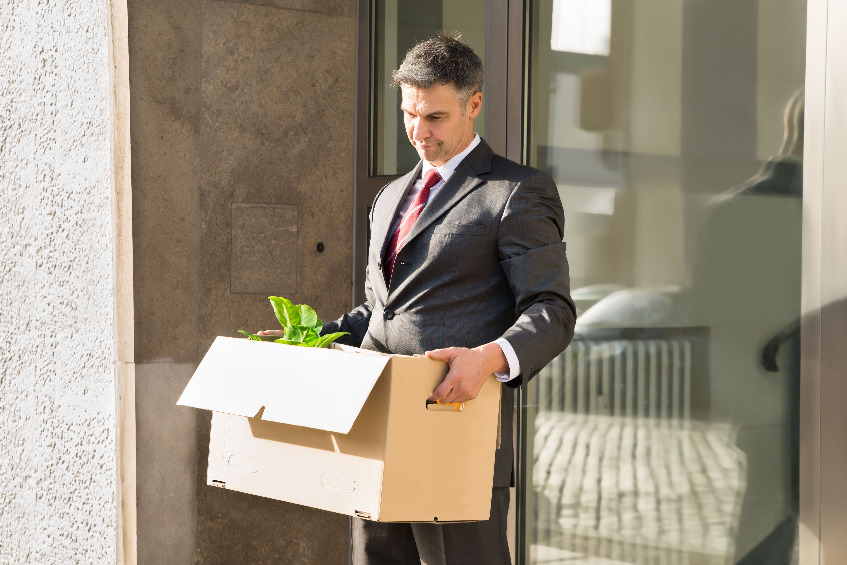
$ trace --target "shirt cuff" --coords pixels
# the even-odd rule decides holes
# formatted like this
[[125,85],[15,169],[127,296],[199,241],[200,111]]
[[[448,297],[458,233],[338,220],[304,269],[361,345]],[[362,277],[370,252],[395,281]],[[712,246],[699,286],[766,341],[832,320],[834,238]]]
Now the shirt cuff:
[[520,364],[517,356],[511,344],[504,338],[498,338],[495,342],[502,350],[509,366],[509,372],[499,372],[494,374],[499,382],[507,382],[517,378],[520,374]]

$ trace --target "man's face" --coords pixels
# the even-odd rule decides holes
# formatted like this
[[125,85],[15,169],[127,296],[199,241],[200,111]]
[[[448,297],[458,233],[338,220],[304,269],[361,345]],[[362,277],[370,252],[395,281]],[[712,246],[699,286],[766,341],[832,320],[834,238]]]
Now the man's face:
[[440,166],[467,147],[474,137],[473,122],[481,110],[482,94],[478,91],[468,99],[467,103],[463,104],[456,89],[451,85],[438,85],[428,88],[418,88],[407,85],[401,85],[402,97],[401,109],[403,110],[405,127],[409,139],[421,158],[436,166]]

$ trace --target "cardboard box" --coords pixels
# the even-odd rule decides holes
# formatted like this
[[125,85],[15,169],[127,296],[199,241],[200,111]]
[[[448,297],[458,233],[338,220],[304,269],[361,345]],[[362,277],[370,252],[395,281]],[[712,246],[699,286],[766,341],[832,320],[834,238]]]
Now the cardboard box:
[[499,429],[500,383],[491,375],[477,399],[464,404],[462,412],[455,407],[427,405],[425,400],[447,373],[447,364],[422,357],[386,355],[354,348],[316,349],[218,336],[191,379],[177,404],[213,411],[208,476],[210,485],[383,522],[441,522],[487,520],[489,516],[495,452]]

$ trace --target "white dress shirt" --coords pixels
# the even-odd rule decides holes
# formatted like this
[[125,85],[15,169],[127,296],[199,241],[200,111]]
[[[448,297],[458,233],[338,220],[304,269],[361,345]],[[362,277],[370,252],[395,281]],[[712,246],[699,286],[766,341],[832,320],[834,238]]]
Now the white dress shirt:
[[[422,188],[424,183],[423,178],[429,170],[435,168],[441,177],[440,181],[430,188],[430,200],[450,177],[461,162],[481,141],[479,135],[475,134],[474,138],[467,148],[447,161],[442,165],[437,167],[426,161],[423,161],[421,175],[410,189],[401,205],[392,227],[391,234],[397,229],[403,217]],[[519,376],[520,372],[519,360],[511,344],[504,338],[500,338],[494,341],[502,350],[509,366],[509,372],[495,373],[496,378],[502,382],[507,382]]]

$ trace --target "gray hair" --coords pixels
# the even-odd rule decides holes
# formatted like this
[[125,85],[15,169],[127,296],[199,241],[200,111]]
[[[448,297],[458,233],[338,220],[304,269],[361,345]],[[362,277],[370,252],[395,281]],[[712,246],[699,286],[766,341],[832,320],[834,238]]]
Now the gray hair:
[[460,40],[461,35],[442,32],[436,36],[416,44],[406,55],[400,67],[392,73],[393,86],[397,87],[407,85],[417,88],[429,88],[436,85],[452,85],[458,92],[464,105],[474,92],[482,91],[484,79],[484,70],[482,62],[473,49]]

